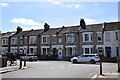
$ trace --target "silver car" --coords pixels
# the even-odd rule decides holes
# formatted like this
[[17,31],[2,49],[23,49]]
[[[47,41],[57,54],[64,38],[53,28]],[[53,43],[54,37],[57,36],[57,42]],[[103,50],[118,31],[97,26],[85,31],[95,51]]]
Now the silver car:
[[96,54],[82,54],[84,55],[79,55],[81,56],[71,58],[71,62],[75,63],[82,62],[91,62],[89,63],[94,64],[98,61],[100,61],[100,59],[98,55]]
[[30,61],[37,61],[38,59],[38,57],[36,56],[21,56],[20,59]]

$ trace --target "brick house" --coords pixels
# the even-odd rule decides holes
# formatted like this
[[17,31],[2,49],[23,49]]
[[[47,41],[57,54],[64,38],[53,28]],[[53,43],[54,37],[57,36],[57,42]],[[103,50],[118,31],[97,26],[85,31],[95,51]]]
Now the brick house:
[[[43,32],[43,29],[26,31],[22,31],[17,34],[15,34],[12,36],[11,37],[11,41],[9,47],[10,51],[12,52],[23,53],[29,55],[38,55],[41,59],[41,56],[45,55],[46,56],[49,54],[55,55],[58,57],[56,58],[68,59],[73,56],[76,56],[82,54],[93,54],[103,52],[103,55],[106,57],[116,57],[120,50],[118,43],[120,43],[120,29],[118,26],[120,23],[120,22],[112,22],[110,23],[105,23],[97,24],[87,25],[86,29],[80,29],[80,25],[74,26],[63,27],[57,28],[50,28],[47,32]],[[103,31],[104,29],[104,33]]]
[[1,41],[2,43],[1,42],[2,46],[2,53],[9,52],[10,52],[10,49],[8,48],[12,47],[10,45],[11,40],[11,36],[15,34],[15,32],[8,32],[6,33],[2,33]]

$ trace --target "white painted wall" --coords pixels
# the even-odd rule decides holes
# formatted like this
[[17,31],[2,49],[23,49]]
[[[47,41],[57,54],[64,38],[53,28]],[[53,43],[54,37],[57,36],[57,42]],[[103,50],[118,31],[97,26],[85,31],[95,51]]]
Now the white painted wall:
[[[105,53],[105,47],[110,47],[111,45],[111,57],[116,57],[116,47],[118,47],[118,40],[116,40],[116,36],[115,32],[118,32],[118,30],[114,30],[116,31],[105,31],[104,34],[104,51]],[[106,33],[110,33],[110,41],[106,41],[106,37],[108,36],[105,35]],[[106,54],[105,55],[106,57]]]

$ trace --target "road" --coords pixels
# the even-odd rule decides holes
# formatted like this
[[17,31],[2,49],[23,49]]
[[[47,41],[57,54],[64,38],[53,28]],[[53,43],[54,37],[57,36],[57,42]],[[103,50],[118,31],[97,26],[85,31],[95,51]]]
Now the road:
[[[27,62],[27,66],[30,66],[30,68],[25,69],[11,72],[5,73],[1,76],[4,78],[90,78],[95,74],[99,74],[99,63],[95,64],[84,63],[76,64],[72,64],[71,62],[65,61],[39,61],[35,62]],[[117,70],[117,64],[115,63],[103,63],[103,73],[110,72],[116,72]]]

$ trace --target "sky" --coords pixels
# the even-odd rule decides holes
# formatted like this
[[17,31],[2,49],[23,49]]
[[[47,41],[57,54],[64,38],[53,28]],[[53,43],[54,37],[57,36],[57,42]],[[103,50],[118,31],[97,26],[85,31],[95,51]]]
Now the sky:
[[70,26],[79,25],[80,21],[80,20],[82,17],[85,21],[87,25],[90,24],[94,24],[106,22],[113,22],[118,21],[118,2],[63,2],[49,1],[47,2],[1,2],[0,5],[0,17],[2,17],[0,21],[0,30],[1,32],[16,31],[17,26],[19,26],[23,28],[23,30],[39,29],[43,29],[44,28],[44,24],[45,22],[49,24],[50,26],[50,28],[55,28],[65,26]]

